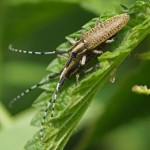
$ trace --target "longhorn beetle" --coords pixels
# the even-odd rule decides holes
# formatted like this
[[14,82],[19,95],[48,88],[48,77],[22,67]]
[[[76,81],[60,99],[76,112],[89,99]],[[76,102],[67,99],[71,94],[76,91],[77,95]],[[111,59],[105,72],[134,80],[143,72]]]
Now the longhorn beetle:
[[42,81],[28,89],[19,95],[10,102],[10,106],[11,105],[19,99],[30,91],[44,84],[49,81],[49,80],[58,76],[60,76],[60,78],[57,84],[56,89],[53,94],[53,95],[50,99],[47,104],[46,110],[44,111],[43,118],[41,122],[40,135],[41,141],[43,138],[43,132],[45,121],[49,109],[51,106],[52,111],[51,113],[51,117],[53,117],[54,113],[55,106],[57,99],[57,95],[61,87],[67,78],[77,73],[90,61],[94,58],[102,54],[102,50],[101,52],[100,49],[96,50],[95,48],[96,48],[102,44],[107,43],[113,42],[113,38],[112,37],[118,33],[127,23],[129,19],[129,15],[125,13],[119,15],[117,15],[110,18],[103,22],[98,23],[95,27],[86,32],[84,32],[79,41],[76,42],[69,50],[65,50],[61,51],[57,50],[49,52],[36,52],[20,50],[13,48],[11,44],[8,48],[12,51],[23,53],[34,54],[61,54],[59,55],[67,54],[69,55],[67,60],[66,63],[61,71],[57,73],[53,74],[49,76],[43,81]]

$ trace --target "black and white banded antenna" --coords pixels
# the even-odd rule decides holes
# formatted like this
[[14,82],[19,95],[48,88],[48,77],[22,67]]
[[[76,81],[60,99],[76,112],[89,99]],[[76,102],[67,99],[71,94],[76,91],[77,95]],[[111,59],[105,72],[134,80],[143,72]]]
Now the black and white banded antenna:
[[[43,134],[44,126],[46,119],[46,118],[48,111],[50,108],[51,106],[51,119],[54,115],[54,112],[55,106],[57,99],[57,95],[64,82],[67,78],[68,77],[64,77],[60,78],[60,79],[58,83],[55,91],[52,97],[52,99],[51,97],[49,101],[48,101],[46,109],[45,109],[43,117],[41,122],[40,135],[40,139],[43,140]],[[52,107],[51,105],[52,103]]]
[[48,77],[37,84],[34,85],[27,89],[23,92],[21,93],[17,96],[12,99],[9,103],[9,107],[11,108],[15,102],[19,100],[20,99],[33,90],[45,84],[49,81],[50,81],[50,79],[54,78],[60,75],[61,72],[57,73],[56,73],[49,76]]
[[55,54],[64,54],[69,53],[69,50],[64,50],[58,51],[60,50],[50,51],[43,51],[45,52],[37,51],[29,51],[20,49],[14,48],[12,44],[10,44],[8,48],[10,51],[21,53],[28,54],[42,55],[46,55]]
[[71,61],[74,57],[74,55],[71,56],[71,57],[67,62],[65,66],[61,72],[60,73],[60,77],[59,82],[58,82],[55,90],[53,95],[49,100],[47,104],[47,106],[44,112],[43,117],[41,121],[40,135],[40,139],[43,140],[43,136],[44,126],[46,119],[47,114],[50,108],[51,108],[51,117],[52,119],[54,115],[54,111],[57,100],[57,96],[60,89],[64,83],[67,78],[65,75],[65,73],[66,69]]

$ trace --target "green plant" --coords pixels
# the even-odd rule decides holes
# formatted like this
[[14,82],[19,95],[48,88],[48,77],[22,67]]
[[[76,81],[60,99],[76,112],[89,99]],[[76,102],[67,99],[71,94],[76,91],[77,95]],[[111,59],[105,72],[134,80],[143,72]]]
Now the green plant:
[[[57,107],[55,116],[52,120],[49,113],[48,118],[49,118],[46,123],[46,128],[44,132],[45,136],[44,141],[40,141],[39,132],[35,134],[32,140],[29,141],[26,145],[26,149],[35,149],[39,150],[44,149],[42,150],[51,149],[63,149],[66,143],[76,127],[80,120],[92,101],[96,93],[104,84],[110,77],[110,75],[132,51],[150,32],[150,1],[146,2],[138,1],[129,9],[130,20],[128,24],[117,36],[115,42],[105,48],[106,52],[98,58],[101,63],[101,68],[87,76],[84,77],[78,86],[75,85],[73,78],[68,81],[64,88],[65,90],[61,90],[60,96],[57,103]],[[36,126],[40,126],[42,115],[42,110],[45,109],[46,103],[50,96],[51,97],[52,93],[51,91],[55,88],[56,84],[56,80],[52,80],[50,84],[44,85],[42,88],[50,92],[45,92],[40,95],[38,99],[34,102],[34,106],[39,109],[39,113],[34,117],[32,121],[32,125]],[[53,65],[53,70],[56,71],[63,67],[62,66],[64,60],[60,59],[56,59],[49,65],[48,69],[50,72]],[[109,12],[96,19],[106,19],[116,14],[115,12]],[[82,30],[67,37],[68,38],[77,38],[77,39],[81,36]],[[87,30],[94,24],[95,19],[94,19],[82,27]],[[65,43],[57,49],[68,49],[70,44]],[[97,127],[94,131],[96,132]]]

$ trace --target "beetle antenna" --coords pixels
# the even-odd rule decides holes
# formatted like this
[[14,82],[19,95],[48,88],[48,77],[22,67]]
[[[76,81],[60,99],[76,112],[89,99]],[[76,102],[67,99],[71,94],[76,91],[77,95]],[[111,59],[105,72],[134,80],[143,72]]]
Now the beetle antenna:
[[70,52],[68,50],[64,51],[66,50],[62,50],[58,51],[60,50],[50,51],[41,52],[39,51],[30,51],[18,49],[15,48],[10,44],[8,48],[10,51],[21,53],[29,54],[42,55],[56,54],[65,54]]
[[49,81],[51,79],[56,77],[62,73],[60,71],[59,73],[55,73],[49,76],[44,80],[40,82],[39,83],[34,85],[27,89],[23,92],[21,93],[10,101],[9,106],[10,107],[12,107],[13,104],[20,99],[30,92],[38,87],[42,86],[43,85]]
[[[40,135],[41,140],[43,140],[43,131],[46,118],[48,111],[51,105],[52,102],[52,109],[51,117],[55,116],[54,115],[54,112],[55,106],[57,99],[57,95],[59,91],[59,90],[62,86],[64,82],[67,78],[68,77],[62,77],[59,81],[58,83],[55,91],[52,98],[48,101],[47,106],[47,107],[44,112],[43,118],[41,122]],[[52,101],[53,99],[53,104]]]

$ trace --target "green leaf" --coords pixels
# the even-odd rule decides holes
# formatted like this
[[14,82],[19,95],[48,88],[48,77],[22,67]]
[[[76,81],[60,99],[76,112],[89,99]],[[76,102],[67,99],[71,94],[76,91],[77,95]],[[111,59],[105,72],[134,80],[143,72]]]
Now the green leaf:
[[[101,62],[101,68],[95,72],[84,76],[79,85],[76,86],[74,77],[70,78],[65,85],[59,94],[59,97],[56,106],[56,111],[55,116],[52,120],[50,117],[50,111],[47,117],[44,133],[44,141],[40,141],[39,132],[37,132],[34,136],[26,145],[26,149],[30,150],[31,149],[41,150],[52,149],[50,150],[59,149],[63,149],[66,143],[76,127],[80,120],[92,101],[96,93],[104,84],[110,77],[110,75],[121,63],[131,52],[150,32],[150,2],[144,2],[140,1],[135,3],[136,4],[129,9],[130,20],[128,24],[122,31],[117,34],[115,42],[111,44],[106,46],[105,50],[109,50],[109,51],[113,50],[113,52],[107,52],[98,58]],[[45,96],[40,96],[34,104],[40,111],[34,118],[32,122],[34,125],[39,126],[43,115],[43,111],[46,107],[46,101],[48,101],[48,96],[51,96],[52,92],[51,91],[55,88],[56,84],[56,80],[52,80],[50,84],[42,87],[51,93]],[[84,26],[83,29],[67,37],[67,39],[79,39],[83,30],[89,30],[93,24],[95,19],[94,19]],[[99,18],[95,18],[98,20],[104,20],[114,15],[115,14],[110,12],[105,14]],[[62,45],[57,49],[67,49],[71,46],[67,43]],[[56,63],[57,67],[63,66],[63,63],[60,64],[58,63],[59,59],[56,59],[54,64]]]
[[149,96],[147,95],[140,95],[134,94],[131,90],[132,86],[138,83],[141,84],[145,84],[150,85],[150,79],[149,81],[150,72],[146,70],[150,69],[149,68],[150,62],[148,62],[143,64],[143,63],[136,68],[132,68],[132,72],[131,70],[125,70],[126,74],[122,77],[121,83],[117,83],[118,87],[112,96],[109,96],[108,104],[107,101],[103,106],[104,108],[102,114],[101,112],[97,112],[96,119],[92,122],[88,124],[88,128],[85,130],[84,134],[80,140],[80,144],[76,145],[75,149],[81,150],[84,149],[90,149],[95,145],[99,145],[103,140],[108,135],[122,127],[130,125],[135,121],[147,120],[148,119],[146,118],[150,116],[150,108],[149,110],[150,105]]

